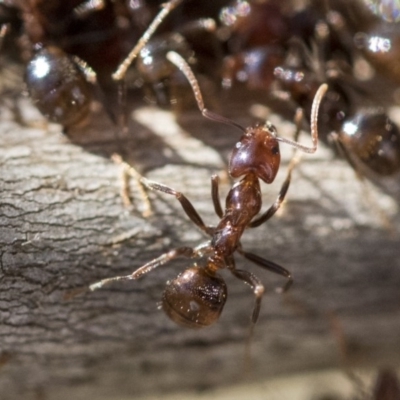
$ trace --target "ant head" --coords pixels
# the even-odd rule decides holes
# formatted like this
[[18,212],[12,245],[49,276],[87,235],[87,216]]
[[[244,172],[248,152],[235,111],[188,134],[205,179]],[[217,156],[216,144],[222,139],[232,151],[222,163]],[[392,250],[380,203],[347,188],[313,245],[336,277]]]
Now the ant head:
[[203,268],[195,266],[186,270],[175,279],[167,284],[162,300],[162,308],[171,320],[180,325],[190,328],[200,328],[208,326],[217,321],[221,313],[227,298],[227,289],[224,281],[219,275],[212,275]]
[[280,165],[280,157],[279,144],[276,135],[276,129],[271,123],[267,122],[264,126],[258,126],[247,128],[244,134],[236,144],[231,156],[229,167],[229,172],[235,179],[249,173],[254,173],[260,179],[269,184],[274,180]]

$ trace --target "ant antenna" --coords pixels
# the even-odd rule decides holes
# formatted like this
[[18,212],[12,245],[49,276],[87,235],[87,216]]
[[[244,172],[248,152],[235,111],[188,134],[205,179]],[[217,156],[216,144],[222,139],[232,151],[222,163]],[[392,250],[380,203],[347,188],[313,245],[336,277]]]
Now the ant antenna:
[[[167,59],[171,62],[178,68],[179,68],[186,77],[192,87],[193,92],[198,106],[204,117],[217,122],[224,123],[237,128],[243,132],[247,132],[245,128],[231,120],[214,113],[205,108],[203,99],[198,82],[187,62],[183,58],[182,56],[175,52],[171,51],[167,53]],[[317,127],[319,106],[322,99],[328,89],[328,84],[322,84],[317,91],[313,101],[311,113],[311,126],[312,146],[306,146],[292,140],[276,136],[276,139],[281,142],[288,144],[306,153],[313,153],[316,151],[318,142],[318,131]],[[266,126],[268,130],[271,124],[267,122]]]
[[311,123],[310,121],[311,128],[311,132],[312,146],[306,146],[301,144],[297,142],[286,138],[280,137],[275,137],[279,141],[288,144],[306,153],[313,153],[317,150],[318,140],[318,130],[317,126],[318,122],[318,113],[321,101],[328,89],[328,84],[322,84],[318,89],[314,97],[312,105],[311,114]]
[[243,132],[246,132],[246,129],[240,125],[229,119],[214,113],[205,108],[203,99],[199,85],[197,80],[192,70],[188,64],[181,55],[173,51],[167,52],[167,59],[172,63],[185,75],[191,86],[198,106],[203,116],[213,121],[226,124],[234,127],[239,129]]
[[119,81],[123,79],[125,75],[127,70],[139,53],[147,43],[154,33],[155,31],[168,14],[184,0],[172,0],[161,5],[162,8],[155,18],[144,33],[136,45],[120,65],[115,73],[112,74],[112,78],[116,81]]

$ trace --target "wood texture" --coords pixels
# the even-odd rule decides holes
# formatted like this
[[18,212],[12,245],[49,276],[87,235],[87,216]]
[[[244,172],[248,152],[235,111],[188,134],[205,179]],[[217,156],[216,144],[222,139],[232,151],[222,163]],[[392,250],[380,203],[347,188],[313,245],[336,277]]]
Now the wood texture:
[[[379,186],[369,184],[366,192],[345,162],[334,157],[333,152],[323,145],[315,156],[305,156],[297,169],[283,210],[264,226],[247,232],[243,241],[247,249],[284,266],[294,273],[295,284],[287,296],[277,295],[273,289],[283,283],[281,279],[238,258],[238,265],[254,272],[265,284],[267,290],[252,346],[252,370],[244,374],[244,350],[253,298],[250,289],[225,272],[230,297],[220,320],[214,327],[200,331],[185,330],[174,325],[157,307],[166,280],[174,277],[189,262],[177,261],[135,282],[116,284],[93,293],[71,297],[71,290],[87,285],[101,278],[127,273],[171,248],[182,245],[196,245],[205,239],[187,219],[176,200],[165,195],[150,193],[155,215],[145,220],[140,214],[141,204],[135,182],[130,182],[135,206],[131,211],[123,206],[120,198],[119,167],[109,159],[117,151],[147,176],[184,192],[209,224],[217,222],[210,199],[210,174],[223,172],[227,157],[239,134],[228,127],[203,120],[196,110],[176,118],[170,113],[147,107],[140,101],[132,115],[128,136],[118,137],[101,109],[94,111],[90,126],[64,136],[58,126],[51,125],[44,129],[20,125],[6,106],[2,107],[0,127],[0,391],[2,400],[27,399],[126,399],[147,393],[205,389],[293,373],[341,366],[338,342],[331,321],[340,321],[349,349],[346,358],[351,365],[375,368],[384,365],[398,366],[400,362],[400,337],[399,176],[380,182]],[[219,111],[243,124],[255,119],[249,113],[250,102],[230,100]],[[291,151],[282,147],[284,162],[276,184],[262,187],[266,207],[273,202],[278,192]],[[272,115],[271,119],[283,135],[291,135],[294,126]],[[27,100],[19,100],[26,121],[38,118]],[[380,210],[390,219],[391,227],[385,226]],[[227,192],[229,182],[225,182],[221,191]]]

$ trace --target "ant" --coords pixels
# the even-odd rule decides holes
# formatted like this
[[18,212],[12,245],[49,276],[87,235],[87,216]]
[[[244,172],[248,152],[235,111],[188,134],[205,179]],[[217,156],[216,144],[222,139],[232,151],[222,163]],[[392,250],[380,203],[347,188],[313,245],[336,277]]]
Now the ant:
[[286,278],[287,282],[279,291],[286,291],[291,285],[294,279],[289,271],[275,263],[243,249],[240,240],[245,229],[259,226],[271,218],[281,206],[290,185],[291,173],[295,163],[293,158],[287,176],[273,205],[259,216],[262,204],[259,179],[269,184],[274,180],[279,168],[280,162],[279,141],[307,153],[313,153],[317,150],[318,138],[317,124],[319,105],[328,87],[323,83],[316,94],[312,109],[311,122],[312,145],[308,147],[297,142],[278,136],[276,129],[270,122],[245,128],[234,122],[212,112],[205,108],[199,85],[189,65],[178,53],[169,52],[166,57],[183,72],[191,86],[198,106],[203,116],[214,121],[224,123],[239,129],[243,134],[233,150],[229,164],[229,173],[232,178],[242,178],[230,190],[226,199],[225,211],[223,211],[219,197],[219,180],[215,174],[211,179],[212,199],[215,212],[220,219],[216,227],[206,226],[197,211],[184,194],[164,185],[142,178],[142,182],[147,188],[174,196],[180,203],[184,211],[191,221],[211,239],[195,247],[178,247],[152,260],[128,275],[104,279],[89,286],[89,290],[94,291],[112,282],[123,280],[135,280],[157,268],[179,257],[192,258],[207,257],[204,267],[194,264],[188,268],[175,279],[167,283],[162,299],[162,308],[169,318],[177,324],[190,328],[200,328],[208,326],[218,320],[227,298],[227,286],[218,271],[226,268],[236,277],[251,287],[256,298],[251,318],[251,327],[255,325],[259,315],[264,289],[262,282],[253,274],[244,270],[236,269],[234,255],[237,252],[257,265]]
[[[54,3],[42,3],[35,0],[26,1],[10,0],[7,4],[7,9],[15,10],[23,23],[22,52],[28,60],[25,72],[25,83],[30,97],[38,109],[49,121],[60,123],[66,131],[71,127],[85,124],[89,116],[94,88],[101,103],[107,103],[102,89],[98,83],[97,71],[100,70],[100,78],[107,84],[110,68],[116,68],[116,63],[120,61],[129,41],[128,34],[117,23],[119,3],[82,1],[77,5],[61,5]],[[171,10],[180,4],[183,0],[171,0],[161,6],[161,10],[139,40],[134,50],[137,54],[144,47],[154,32]],[[83,44],[88,41],[92,44],[89,48],[87,57],[83,54],[84,58],[92,61],[96,65],[95,69],[77,55],[70,55],[72,51],[83,52],[78,43],[81,31]],[[120,80],[121,69],[127,68],[131,62],[131,54],[124,60],[114,74],[114,80]],[[106,110],[113,123],[116,119],[106,105]],[[99,64],[99,55],[104,55],[102,62],[106,66]],[[58,25],[53,22],[57,16],[61,19]],[[71,39],[65,38],[71,32]]]
[[[74,12],[81,9],[82,3],[71,10],[72,5],[61,6],[51,2],[44,4],[36,0],[24,1],[12,0],[9,4],[17,9],[23,22],[24,32],[22,36],[22,54],[28,53],[29,60],[26,65],[25,76],[25,82],[30,97],[37,108],[49,121],[59,123],[66,129],[85,123],[89,115],[92,98],[92,89],[90,84],[97,85],[97,76],[94,70],[82,59],[77,56],[70,56],[65,50],[62,41],[69,30],[80,17]],[[103,9],[97,4],[83,2],[87,7],[86,15],[95,15]],[[57,17],[58,24],[53,23]]]
[[[355,107],[344,87],[349,87],[358,92],[362,91],[355,80],[349,74],[351,66],[342,59],[334,59],[326,60],[321,57],[322,51],[316,48],[324,44],[324,37],[317,37],[318,42],[311,52],[302,41],[293,40],[291,49],[285,63],[275,69],[274,73],[278,83],[289,99],[302,108],[307,112],[311,107],[312,100],[318,87],[323,81],[327,81],[329,86],[322,114],[323,131],[328,134],[328,139],[336,144],[340,152],[350,164],[359,178],[373,174],[384,176],[392,175],[400,170],[400,130],[380,107]],[[321,21],[319,28],[323,35],[329,35],[328,26]]]

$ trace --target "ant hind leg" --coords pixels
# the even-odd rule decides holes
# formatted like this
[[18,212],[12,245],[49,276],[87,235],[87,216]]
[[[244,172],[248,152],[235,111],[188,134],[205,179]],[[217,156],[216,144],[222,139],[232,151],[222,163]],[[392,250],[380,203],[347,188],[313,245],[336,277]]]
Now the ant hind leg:
[[281,293],[286,292],[290,288],[293,283],[293,279],[291,273],[287,270],[279,265],[271,261],[265,259],[255,254],[245,251],[241,249],[238,249],[238,252],[246,258],[254,263],[259,266],[284,277],[287,278],[286,284],[282,287],[277,288],[277,292]]

